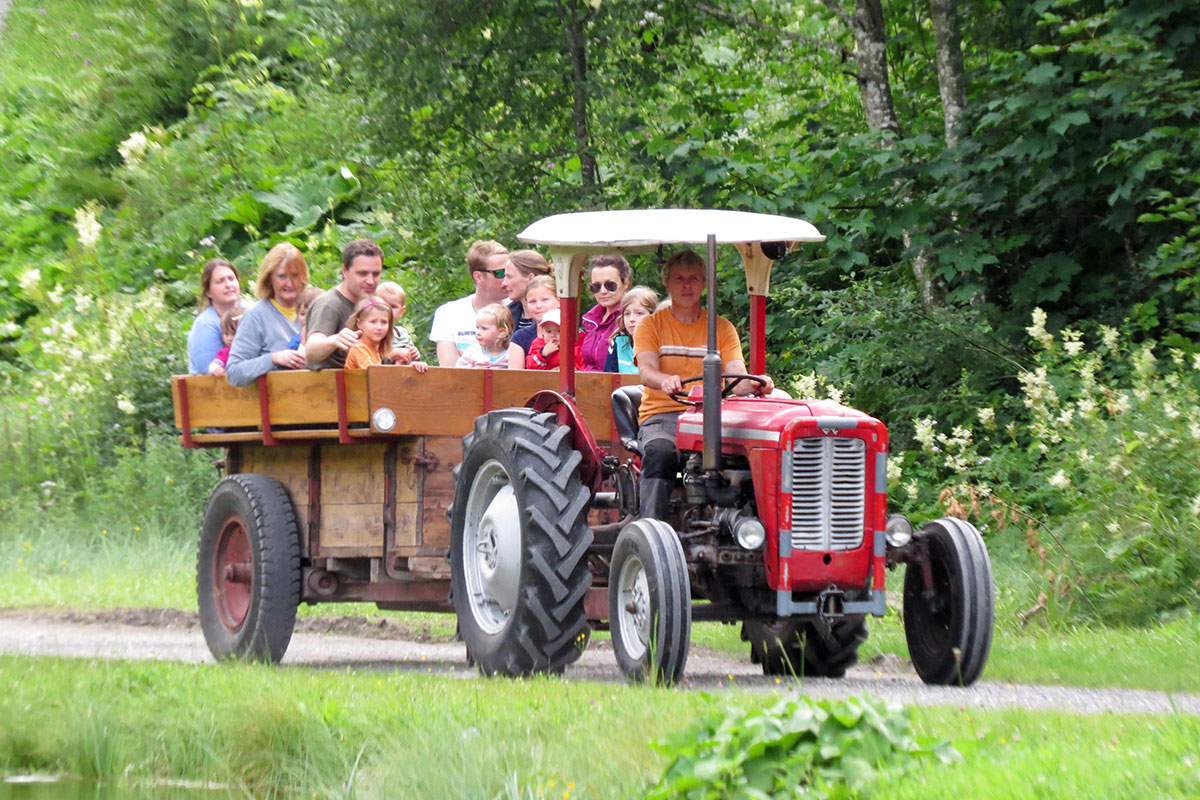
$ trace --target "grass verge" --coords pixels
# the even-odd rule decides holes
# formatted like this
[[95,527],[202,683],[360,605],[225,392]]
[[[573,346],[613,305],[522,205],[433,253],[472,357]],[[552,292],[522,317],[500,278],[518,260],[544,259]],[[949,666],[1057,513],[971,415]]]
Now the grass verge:
[[[645,745],[685,726],[718,704],[754,705],[775,701],[772,696],[732,693],[719,696],[648,688],[561,682],[556,679],[469,681],[435,675],[275,668],[252,665],[194,665],[0,657],[0,719],[0,760],[6,771],[68,774],[96,780],[152,781],[165,778],[213,781],[256,795],[289,792],[325,797],[635,797],[658,778],[667,761]],[[934,708],[912,711],[919,734],[951,740],[967,759],[960,766],[934,768],[866,790],[866,796],[927,797],[1136,796],[1190,795],[1200,790],[1194,754],[1200,719],[1186,717],[966,711]]]

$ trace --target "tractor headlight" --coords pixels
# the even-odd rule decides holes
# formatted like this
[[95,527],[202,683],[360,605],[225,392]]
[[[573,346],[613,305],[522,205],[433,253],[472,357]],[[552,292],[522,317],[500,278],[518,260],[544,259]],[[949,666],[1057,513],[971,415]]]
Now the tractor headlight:
[[885,530],[885,534],[888,545],[895,548],[904,546],[911,540],[913,533],[913,528],[911,523],[904,515],[896,513],[888,516]]
[[765,526],[755,517],[742,517],[734,524],[733,531],[734,535],[739,545],[748,550],[760,549],[765,541],[766,535]]
[[386,433],[391,431],[396,425],[396,417],[395,412],[386,407],[382,407],[375,410],[372,416],[372,424],[376,430]]

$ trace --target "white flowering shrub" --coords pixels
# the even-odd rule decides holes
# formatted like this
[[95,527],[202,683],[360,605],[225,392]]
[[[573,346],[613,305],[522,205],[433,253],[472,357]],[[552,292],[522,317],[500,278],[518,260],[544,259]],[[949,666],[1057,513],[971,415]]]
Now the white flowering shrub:
[[[194,490],[196,470],[174,440],[170,374],[186,370],[183,320],[167,308],[159,290],[97,298],[79,291],[68,295],[57,287],[45,292],[42,313],[28,321],[18,347],[29,369],[2,373],[3,395],[0,407],[5,433],[0,444],[0,460],[7,465],[0,483],[0,497],[25,510],[60,511],[62,503],[88,504],[107,503],[128,508],[171,505],[163,499]],[[113,473],[141,475],[120,489],[106,481]],[[170,450],[157,446],[158,457],[147,461],[145,455],[148,445],[170,443]],[[200,471],[210,483],[211,467]],[[173,460],[174,468],[163,470],[163,462]],[[113,494],[98,491],[106,485]]]
[[946,511],[996,531],[1019,530],[1047,583],[1038,604],[1054,603],[1063,614],[1091,616],[1114,622],[1144,622],[1195,607],[1200,597],[1200,400],[1200,355],[1159,348],[1154,342],[1126,343],[1116,330],[1101,326],[1094,337],[1069,329],[1054,335],[1045,330],[1046,315],[1037,309],[1028,330],[1036,364],[1018,374],[1020,411],[1013,422],[998,430],[994,408],[977,408],[978,427],[953,426],[948,432],[930,417],[912,421],[919,451],[899,455],[907,481],[889,474],[890,491],[900,500],[919,501],[919,484],[940,486],[938,501]]

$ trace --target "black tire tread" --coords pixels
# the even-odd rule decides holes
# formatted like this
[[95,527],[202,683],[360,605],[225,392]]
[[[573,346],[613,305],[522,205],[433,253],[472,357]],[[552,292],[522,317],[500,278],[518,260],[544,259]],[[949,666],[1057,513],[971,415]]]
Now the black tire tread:
[[[453,529],[451,553],[456,606],[470,655],[482,672],[516,677],[545,672],[559,672],[579,658],[589,629],[583,602],[592,580],[585,556],[594,536],[586,523],[590,494],[578,477],[581,455],[569,445],[569,428],[559,425],[555,414],[516,408],[490,412],[476,419],[473,432],[463,439],[463,461],[455,470],[455,502],[448,513]],[[470,608],[458,597],[466,592],[459,563],[467,493],[473,476],[464,470],[480,450],[479,459],[496,457],[505,464],[522,507],[523,544],[521,588],[514,616],[495,641],[485,642],[474,628]]]
[[[299,529],[293,503],[284,486],[276,479],[261,474],[234,474],[221,480],[210,496],[201,529],[197,560],[197,592],[201,625],[211,652],[219,660],[243,658],[278,663],[286,652],[293,632],[300,595],[300,556]],[[246,619],[241,629],[232,635],[222,625],[210,601],[212,589],[211,581],[212,549],[224,520],[225,506],[230,503],[243,505],[251,544],[254,568],[254,589]]]
[[[917,534],[928,538],[931,558],[944,558],[952,582],[961,583],[962,609],[955,616],[959,629],[951,634],[955,642],[952,652],[943,654],[926,654],[916,645],[915,632],[909,625],[918,625],[919,616],[905,610],[905,627],[914,668],[923,681],[930,684],[969,686],[979,678],[988,659],[994,627],[994,589],[989,556],[980,532],[970,523],[951,517],[945,517],[929,523]],[[909,581],[920,581],[919,575],[911,564],[905,579],[905,601],[909,602],[910,592]]]
[[681,681],[685,672],[690,645],[691,615],[690,579],[682,546],[673,528],[667,523],[653,519],[641,519],[630,524],[623,530],[615,546],[610,574],[610,625],[618,625],[616,585],[611,583],[619,573],[627,550],[644,550],[640,555],[649,580],[654,582],[653,597],[658,598],[654,647],[648,651],[644,660],[635,660],[626,653],[617,635],[613,636],[614,650],[619,666],[630,681],[640,682],[649,679],[662,685],[675,685]]
[[751,642],[751,662],[761,664],[764,675],[785,675],[797,677],[842,678],[849,667],[857,663],[859,647],[869,638],[865,621],[861,619],[844,619],[831,622],[828,636],[823,635],[814,622],[799,620],[781,620],[771,623],[749,620],[743,624],[742,639]]

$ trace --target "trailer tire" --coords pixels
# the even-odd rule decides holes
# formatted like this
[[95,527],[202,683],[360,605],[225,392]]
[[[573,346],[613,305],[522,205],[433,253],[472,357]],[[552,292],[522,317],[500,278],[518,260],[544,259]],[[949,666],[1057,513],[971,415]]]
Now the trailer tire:
[[636,682],[648,681],[665,685],[675,685],[683,678],[690,645],[691,611],[690,579],[682,546],[673,528],[660,520],[645,518],[631,522],[623,528],[614,546],[609,579],[609,619],[613,648],[619,667],[629,680]]
[[969,686],[978,679],[988,659],[994,626],[993,581],[989,555],[980,533],[971,523],[947,517],[926,524],[915,537],[926,541],[935,595],[931,599],[924,596],[925,583],[919,564],[909,563],[906,568],[903,602],[905,632],[911,660],[918,675],[928,684]]
[[463,458],[455,473],[455,498],[450,511],[452,598],[469,659],[486,675],[522,676],[538,673],[560,673],[581,655],[589,630],[583,602],[592,583],[586,555],[594,537],[587,521],[591,494],[578,477],[581,454],[570,445],[570,428],[558,424],[556,415],[525,409],[504,409],[476,418],[474,431],[463,439]]
[[797,677],[842,678],[849,667],[857,663],[858,647],[867,640],[868,632],[865,622],[860,619],[844,619],[831,623],[828,636],[823,635],[814,623],[780,619],[770,621],[748,620],[743,623],[742,638],[751,644],[751,662],[761,664],[764,675],[787,675]]
[[292,501],[283,485],[271,477],[255,474],[237,474],[221,479],[209,498],[199,536],[197,568],[197,592],[200,623],[209,648],[216,660],[247,659],[278,663],[285,653],[293,633],[300,594],[299,530]]

